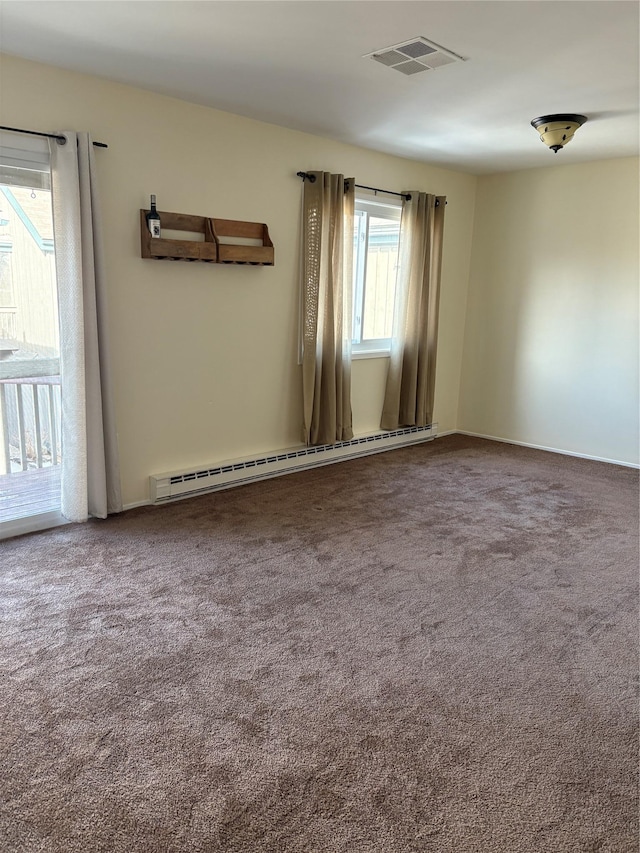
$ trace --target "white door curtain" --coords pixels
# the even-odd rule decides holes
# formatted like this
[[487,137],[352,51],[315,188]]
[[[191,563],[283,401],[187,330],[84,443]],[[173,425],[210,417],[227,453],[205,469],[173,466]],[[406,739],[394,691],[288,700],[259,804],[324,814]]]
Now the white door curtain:
[[113,407],[107,335],[107,298],[93,147],[89,133],[60,132],[67,142],[50,139],[52,198],[56,268],[59,308],[62,403],[62,438],[61,503],[62,514],[71,522],[86,521],[90,516],[103,518],[122,509],[117,442]]

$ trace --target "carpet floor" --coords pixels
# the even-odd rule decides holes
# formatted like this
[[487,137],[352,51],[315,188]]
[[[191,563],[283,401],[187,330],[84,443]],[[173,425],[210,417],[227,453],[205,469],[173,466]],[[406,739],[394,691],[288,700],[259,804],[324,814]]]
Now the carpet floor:
[[638,850],[638,607],[638,471],[460,436],[166,505],[1,542],[0,850],[4,853],[492,853],[624,853]]

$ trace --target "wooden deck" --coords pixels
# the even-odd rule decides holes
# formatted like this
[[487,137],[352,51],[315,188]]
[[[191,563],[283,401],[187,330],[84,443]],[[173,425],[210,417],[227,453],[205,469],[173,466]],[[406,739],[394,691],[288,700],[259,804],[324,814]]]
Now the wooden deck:
[[59,511],[60,507],[60,466],[53,466],[45,468],[30,470],[0,476],[0,523],[44,513]]

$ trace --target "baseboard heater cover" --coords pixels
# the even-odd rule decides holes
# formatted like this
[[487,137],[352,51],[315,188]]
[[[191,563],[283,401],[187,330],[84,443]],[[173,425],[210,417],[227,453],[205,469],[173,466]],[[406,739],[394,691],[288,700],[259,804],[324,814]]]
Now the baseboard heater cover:
[[437,435],[437,423],[424,427],[409,427],[386,432],[379,432],[330,445],[292,448],[252,458],[231,460],[212,466],[204,466],[190,470],[169,472],[150,476],[150,498],[152,503],[156,504],[207,493],[277,476],[418,443],[434,439]]

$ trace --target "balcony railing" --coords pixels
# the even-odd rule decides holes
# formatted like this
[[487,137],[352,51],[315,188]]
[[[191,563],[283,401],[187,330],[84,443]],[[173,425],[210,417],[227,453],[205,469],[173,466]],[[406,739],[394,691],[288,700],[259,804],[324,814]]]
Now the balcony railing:
[[30,360],[0,361],[0,473],[8,474],[60,465],[61,460],[60,430],[61,420],[61,408],[59,359],[42,358]]

